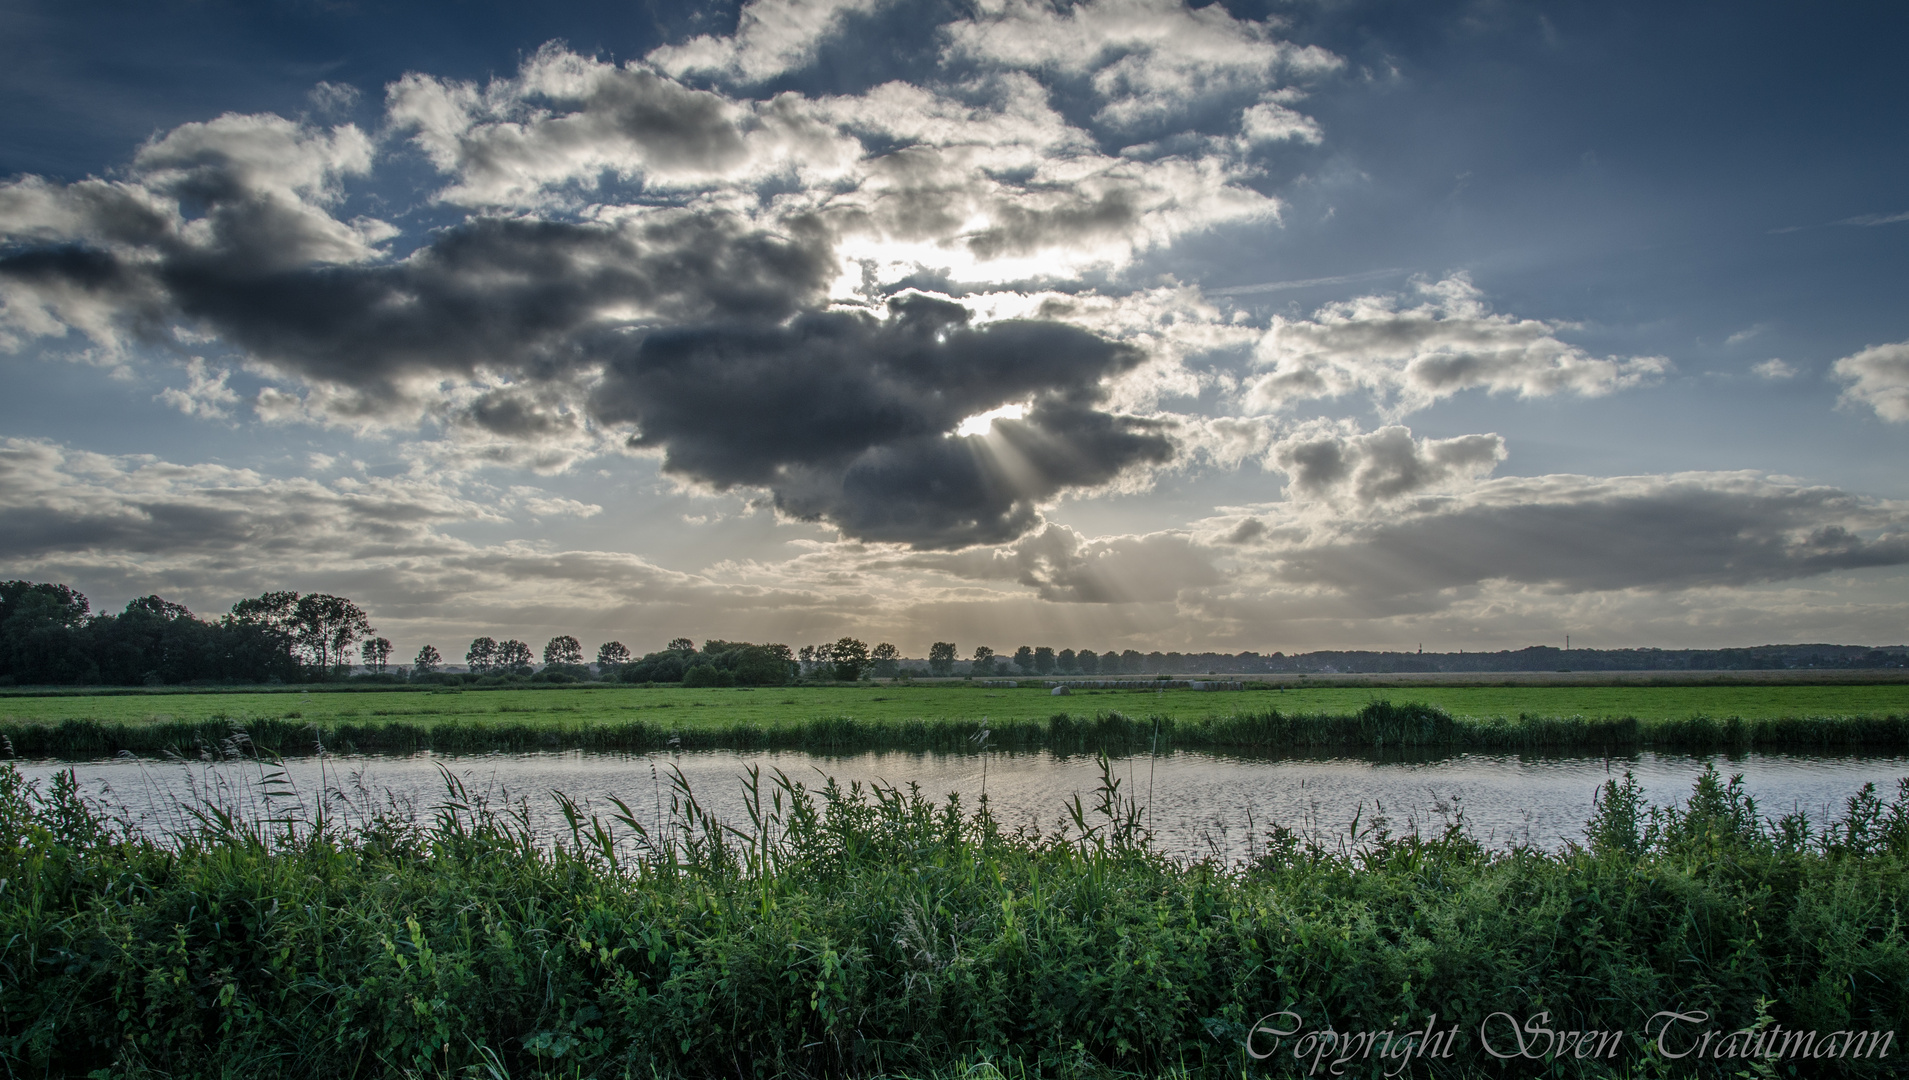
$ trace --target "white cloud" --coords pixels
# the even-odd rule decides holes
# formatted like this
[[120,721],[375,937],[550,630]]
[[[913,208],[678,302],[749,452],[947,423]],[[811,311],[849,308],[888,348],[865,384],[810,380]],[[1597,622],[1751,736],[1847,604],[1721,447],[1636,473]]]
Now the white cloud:
[[1798,373],[1798,369],[1793,365],[1779,358],[1772,358],[1754,365],[1751,370],[1754,374],[1761,378],[1771,381],[1780,381],[1795,377]]
[[1242,117],[1241,126],[1242,135],[1250,143],[1290,141],[1317,144],[1323,140],[1323,132],[1317,122],[1276,100],[1269,100],[1246,109]]
[[818,46],[840,28],[846,16],[874,11],[888,0],[752,0],[741,8],[735,33],[726,37],[703,35],[677,45],[665,45],[649,52],[645,60],[671,75],[707,74],[744,83],[755,83],[801,68],[813,60]]
[[1020,0],[982,4],[976,18],[946,27],[948,55],[1012,68],[1086,74],[1104,103],[1095,120],[1122,129],[1174,119],[1204,99],[1245,93],[1256,97],[1281,75],[1310,76],[1337,68],[1342,62],[1326,50],[1280,41],[1271,23],[1236,19],[1219,3],[1193,9],[1178,0],[1098,0],[1067,7]]
[[210,419],[229,419],[232,407],[240,401],[240,395],[225,383],[231,372],[224,370],[211,371],[202,357],[192,357],[186,365],[188,384],[185,389],[165,388],[156,398],[178,409],[186,415]]
[[1534,398],[1568,392],[1592,397],[1641,385],[1663,374],[1670,365],[1662,357],[1596,358],[1558,339],[1559,325],[1492,312],[1468,277],[1462,274],[1414,285],[1421,302],[1410,307],[1399,295],[1368,296],[1323,307],[1308,320],[1276,319],[1257,347],[1258,363],[1273,370],[1255,380],[1246,398],[1250,407],[1275,410],[1301,400],[1340,396],[1359,391],[1371,394],[1387,416],[1398,417],[1470,388]]
[[1852,406],[1869,406],[1882,419],[1893,422],[1909,422],[1909,341],[1870,347],[1837,361],[1831,369],[1834,376],[1849,383],[1842,395],[1842,403]]
[[595,517],[603,512],[603,506],[562,497],[552,496],[537,488],[519,485],[510,489],[510,496],[531,513],[540,517],[558,517],[565,516],[581,518]]
[[1909,222],[1909,211],[1893,213],[1861,215],[1839,220],[1834,224],[1871,227],[1905,222]]
[[1394,425],[1363,434],[1348,422],[1315,421],[1304,425],[1269,447],[1268,463],[1288,474],[1293,499],[1365,506],[1390,502],[1455,485],[1470,487],[1470,482],[1487,474],[1507,456],[1503,439],[1496,435],[1480,434],[1443,439],[1415,438],[1408,428]]
[[1050,524],[1006,547],[947,555],[910,555],[898,561],[907,567],[939,571],[958,579],[1012,582],[1032,590],[1042,600],[1066,603],[1137,604],[1171,602],[1185,589],[1214,584],[1222,579],[1209,553],[1193,543],[1189,534],[1177,531],[1089,538],[1064,525]]

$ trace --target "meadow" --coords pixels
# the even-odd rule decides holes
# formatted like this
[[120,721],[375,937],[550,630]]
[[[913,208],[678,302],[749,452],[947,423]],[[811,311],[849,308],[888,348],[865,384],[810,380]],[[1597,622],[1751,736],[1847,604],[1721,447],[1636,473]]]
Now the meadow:
[[237,728],[279,753],[307,753],[319,746],[370,751],[529,749],[646,749],[658,746],[835,748],[862,747],[976,748],[985,726],[988,746],[1131,750],[1161,745],[1266,751],[1325,746],[1536,747],[1670,746],[1693,749],[1764,745],[1891,747],[1909,746],[1909,684],[1824,685],[1251,687],[1240,691],[1084,689],[1056,698],[1040,687],[1005,688],[963,683],[879,684],[705,690],[601,685],[530,688],[460,688],[19,696],[0,697],[0,734],[15,753],[30,756],[92,756],[126,751],[150,755],[219,739]]
[[[58,779],[43,791],[0,764],[0,1066],[7,1076],[343,1078],[910,1077],[969,1080],[1151,1076],[1724,1077],[1897,1075],[1909,1013],[1909,786],[1893,802],[1865,789],[1826,830],[1762,817],[1731,782],[1707,772],[1680,806],[1653,813],[1628,781],[1611,781],[1576,847],[1487,852],[1457,823],[1434,835],[1393,835],[1379,822],[1325,841],[1274,831],[1246,861],[1179,863],[1153,851],[1137,805],[1108,770],[1090,806],[1073,803],[1070,828],[1044,835],[1002,830],[985,811],[890,789],[850,791],[755,777],[746,821],[715,823],[680,786],[670,827],[646,833],[620,806],[566,807],[572,827],[554,846],[449,780],[442,803],[423,816],[367,805],[318,820],[244,819],[215,804],[198,806],[195,826],[162,839],[125,832]],[[1650,1019],[1668,1009],[1703,1018],[1670,1036]]]

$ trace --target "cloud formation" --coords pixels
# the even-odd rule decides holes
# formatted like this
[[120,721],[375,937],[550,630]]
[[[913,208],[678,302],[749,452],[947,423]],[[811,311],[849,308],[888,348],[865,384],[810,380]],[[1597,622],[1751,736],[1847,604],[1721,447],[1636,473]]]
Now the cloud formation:
[[[548,44],[511,75],[477,85],[412,72],[387,88],[384,146],[354,127],[231,114],[156,135],[118,179],[59,183],[27,176],[0,187],[0,345],[76,332],[114,356],[212,343],[270,383],[251,404],[264,421],[322,423],[364,432],[431,424],[443,461],[563,469],[627,434],[630,447],[662,453],[666,470],[716,488],[760,486],[788,516],[831,523],[847,536],[937,547],[1006,541],[1040,524],[1042,504],[1172,459],[1167,423],[1144,416],[1161,394],[1199,391],[1180,363],[1186,351],[1250,337],[1184,288],[1084,290],[1075,274],[1119,272],[1143,253],[1218,224],[1276,220],[1279,202],[1252,186],[1254,145],[1318,139],[1284,80],[1333,68],[1334,57],[1279,41],[1269,25],[1173,4],[1088,4],[1062,20],[1092,53],[1019,54],[1012,46],[1039,8],[1004,8],[945,30],[942,72],[844,95],[742,94],[733,89],[798,65],[865,5],[767,1],[747,7],[738,31],[616,64]],[[1103,124],[1186,93],[1240,95],[1223,127],[1247,133],[1180,152],[1112,153],[1055,105],[1056,82],[1085,77],[1107,100]],[[428,198],[471,211],[461,220],[421,236],[342,208],[403,145],[417,149],[445,182]],[[233,391],[195,367],[190,386],[160,396],[189,415],[230,416]],[[1027,410],[984,437],[949,437],[962,417],[1010,404]],[[1030,311],[1025,290],[988,295],[988,285],[1031,278],[1054,282]],[[906,284],[922,274],[950,281],[952,302],[932,300]],[[681,79],[694,72],[732,89],[702,89]]]
[[1870,347],[1837,361],[1830,370],[1834,376],[1849,383],[1842,395],[1843,404],[1853,406],[1867,406],[1885,421],[1909,423],[1909,341]]
[[1268,461],[1290,477],[1290,492],[1296,499],[1371,505],[1420,494],[1455,481],[1467,482],[1490,472],[1507,455],[1503,440],[1495,435],[1468,435],[1445,439],[1415,438],[1409,429],[1395,425],[1362,434],[1349,424],[1309,423],[1271,446]]
[[1662,476],[1599,478],[1564,475],[1486,480],[1467,491],[1392,507],[1382,514],[1266,516],[1274,545],[1268,554],[1271,576],[1290,587],[1325,588],[1377,604],[1433,604],[1427,598],[1497,580],[1563,592],[1639,589],[1657,591],[1770,583],[1832,572],[1909,564],[1909,507],[1826,487],[1801,485],[1749,473],[1685,473]]
[[[1373,430],[1313,416],[1312,402],[1357,397],[1389,422],[1471,389],[1524,398],[1604,395],[1652,384],[1670,369],[1664,357],[1590,355],[1566,322],[1500,313],[1464,274],[1414,281],[1398,294],[1352,295],[1391,270],[1280,280],[1205,291],[1185,279],[1189,239],[1226,230],[1278,245],[1288,177],[1335,134],[1307,105],[1345,65],[1337,55],[1285,41],[1278,22],[1170,0],[983,1],[908,39],[920,69],[855,85],[836,63],[872,27],[906,17],[886,0],[753,0],[731,34],[703,36],[618,62],[546,44],[508,74],[473,82],[413,71],[386,87],[377,125],[231,114],[158,133],[121,168],[87,180],[20,177],[0,184],[0,349],[87,347],[123,374],[145,363],[159,405],[223,425],[328,425],[314,440],[384,439],[404,477],[279,478],[262,472],[98,455],[17,439],[0,454],[0,555],[13,564],[261,589],[275,565],[362,582],[410,613],[466,595],[477,608],[623,606],[676,617],[733,611],[772,627],[833,626],[935,605],[977,621],[1056,609],[1085,630],[1259,634],[1289,613],[1488,611],[1492,598],[1739,590],[1903,564],[1902,507],[1750,473],[1491,478],[1508,446],[1493,432],[1426,438],[1394,423]],[[752,535],[690,574],[633,555],[461,538],[559,522],[614,529],[635,513],[580,484],[561,494],[536,485],[588,463],[623,498],[660,467],[669,499],[729,497],[739,514],[666,514]],[[1199,475],[1226,470],[1225,498],[1256,502],[1194,526],[1100,536],[1080,529],[1070,501]],[[1835,364],[1847,404],[1909,422],[1909,344],[1868,348]],[[1244,296],[1357,285],[1306,317],[1272,317]],[[352,110],[352,90],[323,83],[311,96],[321,118]],[[1751,370],[1771,380],[1795,373],[1772,360]]]
[[[784,326],[698,328],[652,334],[609,366],[591,404],[599,418],[636,425],[632,446],[663,450],[665,469],[724,489],[738,484],[768,487],[782,510],[798,518],[829,521],[851,537],[943,548],[1009,540],[1039,521],[1037,505],[1067,488],[1098,486],[1134,464],[1165,462],[1174,448],[1156,424],[1099,410],[1101,382],[1140,363],[1137,350],[1053,322],[1005,320],[974,326],[962,305],[911,293],[891,300],[885,318],[849,311],[808,314]],[[998,420],[989,435],[955,436],[962,419],[1013,402],[1030,403],[1021,420]]]
[[1039,600],[1058,603],[1108,605],[1172,603],[1185,590],[1218,584],[1223,579],[1211,550],[1196,543],[1190,534],[1178,531],[1090,538],[1065,525],[1049,524],[1009,545],[989,551],[974,551],[948,555],[914,555],[901,562],[907,567],[937,571],[962,580],[1011,582],[1034,591]]
[[1568,392],[1593,397],[1643,384],[1663,374],[1670,366],[1662,357],[1596,358],[1558,339],[1559,325],[1492,312],[1477,287],[1462,273],[1437,281],[1418,281],[1413,288],[1420,301],[1411,307],[1402,295],[1374,295],[1327,305],[1307,320],[1276,319],[1255,350],[1258,363],[1271,371],[1255,379],[1247,395],[1250,405],[1275,410],[1300,401],[1364,392],[1373,396],[1388,416],[1398,417],[1470,388],[1534,398]]

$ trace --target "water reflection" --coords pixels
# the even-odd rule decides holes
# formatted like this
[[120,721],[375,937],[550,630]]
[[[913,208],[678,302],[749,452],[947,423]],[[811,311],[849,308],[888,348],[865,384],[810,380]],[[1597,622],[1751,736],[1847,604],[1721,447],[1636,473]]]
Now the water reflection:
[[[1765,817],[1800,811],[1820,825],[1867,781],[1893,796],[1898,777],[1909,776],[1909,757],[1656,754],[1601,758],[1520,754],[1242,757],[1184,752],[1113,759],[1112,774],[1147,813],[1158,848],[1181,857],[1247,855],[1274,823],[1323,839],[1337,840],[1356,816],[1365,824],[1382,814],[1395,832],[1441,829],[1460,815],[1476,837],[1495,850],[1526,843],[1551,849],[1580,837],[1597,789],[1607,778],[1633,772],[1654,804],[1681,800],[1708,762],[1727,775],[1739,773]],[[243,762],[213,764],[127,760],[21,766],[25,774],[42,778],[72,767],[85,792],[154,831],[189,827],[182,804],[208,794],[253,814],[310,813],[323,792],[334,809],[392,806],[426,815],[444,799],[443,766],[491,804],[521,804],[542,836],[568,833],[552,790],[606,813],[614,794],[651,826],[668,815],[671,772],[679,769],[704,807],[729,820],[743,820],[741,778],[750,765],[818,788],[829,775],[843,783],[914,785],[937,801],[954,792],[971,809],[983,793],[1004,825],[1052,831],[1065,819],[1064,805],[1076,794],[1090,807],[1101,776],[1096,757],[1042,752],[977,755],[889,751],[834,755],[789,751],[699,751],[634,755],[580,753],[450,756],[300,758],[285,761],[281,786],[268,789],[271,768]]]

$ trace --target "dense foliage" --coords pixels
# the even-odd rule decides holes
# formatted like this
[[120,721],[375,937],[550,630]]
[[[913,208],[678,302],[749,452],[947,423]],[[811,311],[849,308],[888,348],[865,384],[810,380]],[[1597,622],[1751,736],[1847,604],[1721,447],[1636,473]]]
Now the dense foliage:
[[[751,784],[749,821],[721,827],[678,785],[669,828],[645,830],[621,803],[601,817],[563,800],[572,828],[553,848],[449,781],[445,801],[427,821],[361,804],[342,818],[273,813],[248,822],[217,806],[199,807],[198,830],[158,842],[131,836],[88,808],[68,781],[37,792],[5,768],[0,785],[0,1063],[10,1075],[241,1076],[793,1076],[899,1074],[1044,1075],[1301,1073],[1308,1064],[1281,1053],[1255,1063],[1240,1050],[1256,1019],[1279,1009],[1346,1031],[1416,1029],[1433,1015],[1469,1034],[1493,1011],[1548,1015],[1554,1027],[1626,1032],[1612,1060],[1515,1061],[1511,1075],[1739,1075],[1740,1061],[1659,1071],[1639,1030],[1658,1009],[1706,1010],[1719,1026],[1904,1032],[1909,1026],[1909,787],[1891,804],[1865,789],[1826,832],[1760,817],[1736,784],[1707,773],[1683,807],[1651,813],[1629,781],[1607,784],[1583,845],[1560,853],[1484,851],[1457,822],[1437,836],[1394,836],[1372,821],[1347,838],[1308,838],[1275,829],[1248,863],[1179,865],[1149,850],[1142,812],[1106,777],[1096,807],[1073,806],[1062,834],[1004,833],[989,816],[896,790],[810,792],[780,777]],[[1410,1075],[1499,1074],[1473,1042],[1445,1061],[1413,1061]],[[1806,1062],[1802,1075],[1879,1074],[1902,1056],[1885,1061]],[[1345,1073],[1376,1076],[1382,1063],[1365,1059]]]
[[150,596],[133,600],[121,614],[91,614],[87,597],[63,585],[0,581],[0,684],[96,684],[119,685],[292,681],[310,670],[299,654],[298,627],[280,622],[235,616],[216,622],[201,621],[183,606]]
[[787,645],[708,640],[700,651],[688,639],[677,639],[669,648],[621,665],[609,673],[619,680],[632,683],[681,682],[685,687],[772,686],[788,683],[798,668]]

